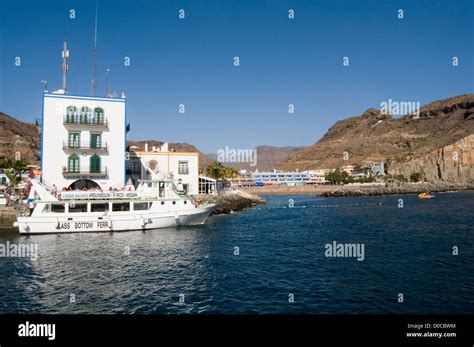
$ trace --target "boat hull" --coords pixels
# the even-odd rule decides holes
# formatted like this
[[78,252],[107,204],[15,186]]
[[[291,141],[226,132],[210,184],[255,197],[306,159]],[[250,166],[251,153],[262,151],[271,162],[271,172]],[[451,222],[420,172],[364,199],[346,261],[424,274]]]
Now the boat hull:
[[97,216],[57,217],[42,216],[32,217],[19,217],[15,224],[18,226],[20,234],[50,234],[94,232],[111,232],[154,229],[190,225],[199,225],[204,223],[212,211],[215,206],[208,206],[175,212],[151,212],[140,214],[132,214],[128,213]]

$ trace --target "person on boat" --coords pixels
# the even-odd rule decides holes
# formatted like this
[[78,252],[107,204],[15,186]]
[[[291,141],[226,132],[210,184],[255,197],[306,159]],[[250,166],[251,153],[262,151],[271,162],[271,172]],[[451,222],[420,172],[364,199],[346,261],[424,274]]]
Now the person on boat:
[[185,193],[184,188],[182,183],[182,179],[178,179],[177,188],[178,194],[180,197],[184,197],[185,195]]
[[36,204],[34,203],[36,202],[32,199],[28,199],[27,202],[29,209],[30,216],[32,214]]

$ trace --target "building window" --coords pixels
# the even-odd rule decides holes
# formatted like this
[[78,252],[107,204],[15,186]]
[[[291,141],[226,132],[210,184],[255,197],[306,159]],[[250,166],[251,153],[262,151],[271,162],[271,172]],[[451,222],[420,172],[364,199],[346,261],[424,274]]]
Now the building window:
[[90,137],[91,138],[90,145],[91,148],[101,148],[101,134],[91,134]]
[[66,112],[66,123],[77,123],[77,108],[74,106],[68,106]]
[[79,148],[80,146],[80,133],[74,132],[76,133],[69,133],[69,137],[68,146],[70,148]]
[[136,174],[140,173],[140,162],[136,161],[129,161],[129,169],[131,174]]
[[94,114],[93,123],[96,124],[103,124],[104,122],[104,111],[102,108],[96,107],[94,110]]
[[81,108],[80,117],[80,122],[81,124],[85,124],[89,123],[90,113],[91,113],[89,108],[85,106]]
[[73,173],[79,173],[79,158],[75,153],[68,158],[68,172]]
[[188,162],[186,161],[179,161],[178,166],[178,174],[183,175],[189,174]]
[[99,156],[95,154],[90,158],[90,173],[100,173],[101,171],[101,161]]

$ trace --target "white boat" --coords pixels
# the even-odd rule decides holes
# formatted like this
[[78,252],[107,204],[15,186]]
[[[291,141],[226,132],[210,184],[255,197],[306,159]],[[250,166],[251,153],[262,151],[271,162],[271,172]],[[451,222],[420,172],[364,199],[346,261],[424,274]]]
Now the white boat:
[[189,225],[196,225],[203,224],[216,204],[197,204],[191,198],[178,191],[171,180],[141,181],[137,190],[121,191],[72,191],[60,192],[56,198],[44,185],[35,180],[31,180],[32,186],[29,197],[30,211],[30,216],[18,216],[14,226],[19,228],[20,234],[50,234],[82,232],[101,232],[141,230]]

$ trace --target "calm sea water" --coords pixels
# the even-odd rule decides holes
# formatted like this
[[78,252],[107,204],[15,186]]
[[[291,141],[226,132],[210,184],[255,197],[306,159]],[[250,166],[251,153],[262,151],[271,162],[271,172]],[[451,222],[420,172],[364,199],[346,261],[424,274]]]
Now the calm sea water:
[[[284,196],[265,196],[269,204],[230,215],[211,217],[206,225],[140,232],[56,235],[22,237],[12,232],[0,232],[0,244],[9,241],[38,243],[39,259],[17,258],[0,258],[0,313],[307,313],[474,313],[474,193],[443,193],[430,200],[419,200],[414,196],[327,198],[306,195]],[[364,244],[365,259],[359,262],[354,258],[330,258],[325,256],[325,244],[334,242]],[[294,208],[287,208],[289,198],[294,199]],[[397,302],[399,292],[404,295],[404,303]],[[459,247],[459,255],[453,255],[453,246]],[[397,208],[400,197],[405,207]],[[294,303],[289,302],[290,293],[294,295]],[[73,293],[76,302],[69,302]]]

